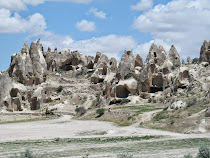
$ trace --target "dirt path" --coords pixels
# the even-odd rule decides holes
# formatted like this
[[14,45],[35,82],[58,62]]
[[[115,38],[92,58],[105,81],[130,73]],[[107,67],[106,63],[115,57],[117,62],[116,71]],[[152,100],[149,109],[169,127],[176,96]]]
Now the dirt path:
[[[208,137],[208,134],[202,134],[198,135],[192,134],[181,134],[170,132],[150,129],[140,128],[136,125],[137,126],[131,126],[123,127],[115,126],[113,123],[100,121],[95,121],[87,120],[89,121],[74,120],[69,116],[65,116],[58,119],[33,122],[16,123],[6,124],[0,125],[0,142],[4,142],[20,140],[33,140],[42,139],[65,138],[72,138],[97,137],[101,137],[101,135],[80,135],[80,133],[90,132],[92,131],[105,132],[104,137],[127,136],[137,136],[156,135],[160,135],[167,136],[180,139],[181,138]],[[149,114],[148,116],[149,119]]]

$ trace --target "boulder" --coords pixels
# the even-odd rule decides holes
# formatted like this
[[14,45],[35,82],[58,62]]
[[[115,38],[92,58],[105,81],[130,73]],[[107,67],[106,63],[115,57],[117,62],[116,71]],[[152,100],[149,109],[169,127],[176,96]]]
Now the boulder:
[[186,102],[181,101],[178,101],[174,102],[174,103],[170,105],[170,109],[175,109],[186,108],[187,106]]
[[120,80],[120,81],[116,86],[116,96],[119,98],[126,98],[130,95],[128,94],[135,95],[137,92],[137,81],[135,79],[131,78],[127,80]]

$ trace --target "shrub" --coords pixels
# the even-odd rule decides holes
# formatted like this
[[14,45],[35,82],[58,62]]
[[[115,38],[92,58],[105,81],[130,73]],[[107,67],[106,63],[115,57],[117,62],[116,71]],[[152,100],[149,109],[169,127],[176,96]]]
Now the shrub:
[[105,109],[101,108],[102,109],[97,109],[96,112],[99,116],[98,117],[102,116],[103,114],[104,116]]
[[199,149],[199,152],[196,158],[210,158],[210,154],[209,150],[205,145],[201,145]]
[[158,102],[154,99],[153,102],[154,103]]
[[36,158],[36,156],[32,154],[34,153],[28,149],[26,149],[25,152],[24,152],[19,155],[15,154],[16,155],[9,157],[12,158]]
[[199,59],[198,58],[194,58],[192,61],[193,64],[198,64],[199,63]]
[[122,99],[120,103],[121,105],[127,103],[131,101],[128,99]]
[[148,103],[151,103],[152,102],[152,98],[148,98]]
[[184,158],[193,158],[191,154],[187,154],[189,155],[185,155]]
[[83,107],[77,107],[75,110],[76,113],[80,113],[80,116],[85,114],[86,113],[86,109]]
[[191,99],[187,102],[187,107],[189,107],[195,105],[197,103],[197,99],[195,98]]
[[124,78],[125,79],[133,78],[138,81],[140,80],[139,76],[137,74],[133,73],[131,73],[127,74]]
[[162,110],[165,111],[169,110],[168,109],[168,107],[166,107]]
[[118,153],[117,158],[132,158],[134,156],[130,154],[121,153],[123,154],[119,154]]
[[59,86],[57,89],[57,93],[58,93],[62,92],[63,88],[63,86]]

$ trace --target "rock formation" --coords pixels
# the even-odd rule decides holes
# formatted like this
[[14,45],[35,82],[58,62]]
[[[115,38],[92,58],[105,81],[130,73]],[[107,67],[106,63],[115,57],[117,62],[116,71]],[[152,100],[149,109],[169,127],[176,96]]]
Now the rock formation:
[[205,40],[203,43],[203,45],[201,47],[200,53],[200,57],[199,61],[202,62],[206,62],[210,63],[210,41]]
[[[64,49],[60,53],[56,47],[52,53],[50,48],[45,52],[39,39],[36,43],[32,42],[30,47],[25,43],[20,53],[12,55],[11,59],[11,63],[8,71],[0,73],[0,86],[2,87],[0,93],[0,109],[11,111],[19,111],[27,109],[34,110],[42,109],[50,105],[58,107],[71,105],[69,109],[75,109],[77,104],[82,105],[86,105],[89,107],[98,107],[116,103],[121,101],[122,99],[137,96],[147,99],[151,96],[162,94],[166,96],[171,96],[176,92],[186,92],[195,90],[200,91],[207,91],[210,80],[208,70],[210,53],[210,45],[206,40],[201,48],[200,61],[203,63],[196,66],[192,64],[190,58],[188,58],[188,64],[181,63],[180,57],[174,45],[173,44],[167,54],[163,47],[152,44],[144,64],[141,56],[137,54],[135,59],[132,51],[128,50],[123,53],[121,60],[119,64],[115,58],[109,58],[106,54],[97,52],[95,57],[82,55],[78,50],[72,52],[68,49]],[[172,105],[172,108],[182,107],[181,102],[176,102]],[[56,89],[60,86],[61,90]]]

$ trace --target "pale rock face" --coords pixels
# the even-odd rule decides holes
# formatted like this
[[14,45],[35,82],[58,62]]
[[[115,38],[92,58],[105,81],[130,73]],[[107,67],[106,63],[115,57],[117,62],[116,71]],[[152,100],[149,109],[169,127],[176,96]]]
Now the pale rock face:
[[43,48],[42,44],[38,41],[37,43],[32,42],[30,48],[31,49],[29,49],[27,44],[25,43],[20,54],[19,52],[11,57],[11,63],[8,72],[10,77],[14,78],[14,79],[23,84],[30,85],[35,84],[39,84],[45,81],[47,66],[45,59],[43,55]]
[[175,47],[173,46],[175,45],[172,45],[169,51],[168,57],[169,61],[173,64],[174,67],[177,67],[181,66],[181,62],[180,57]]
[[203,45],[201,47],[200,53],[200,57],[199,61],[202,62],[206,62],[210,63],[210,41],[205,40],[203,43]]
[[178,109],[176,108],[181,109],[179,108],[184,108],[188,105],[186,105],[186,102],[181,101],[176,101],[178,102],[174,102],[170,107],[170,109]]
[[151,47],[148,55],[146,59],[146,63],[159,65],[160,66],[163,64],[166,59],[167,54],[166,53],[163,47],[161,46],[158,48],[156,44],[153,43]]
[[117,76],[118,79],[124,79],[125,76],[130,73],[135,72],[135,59],[132,51],[128,50],[130,51],[125,51],[123,55],[122,56],[118,69]]
[[138,53],[135,60],[135,67],[142,67],[143,66],[143,62],[142,58]]
[[192,63],[192,61],[191,57],[188,56],[187,59],[187,63],[190,64]]
[[126,98],[130,95],[129,94],[135,95],[137,91],[137,81],[135,79],[131,78],[127,80],[120,80],[120,81],[116,86],[116,93],[117,97],[122,98]]

